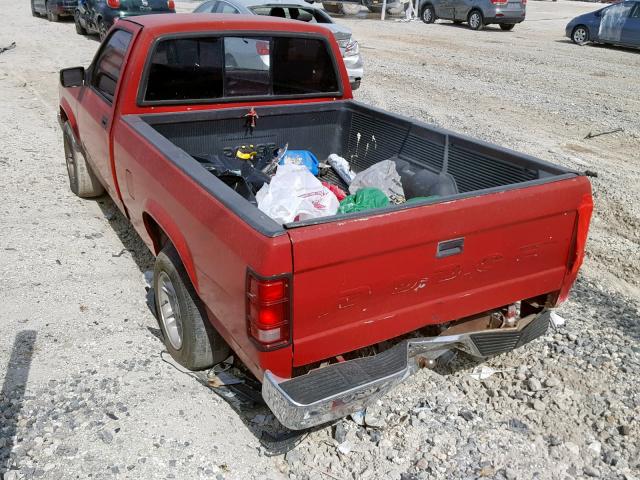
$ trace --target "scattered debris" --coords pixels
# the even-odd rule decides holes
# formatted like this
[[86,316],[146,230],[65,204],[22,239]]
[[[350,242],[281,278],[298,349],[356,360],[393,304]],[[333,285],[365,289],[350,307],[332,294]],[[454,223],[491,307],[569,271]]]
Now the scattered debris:
[[620,132],[624,132],[623,128],[620,127],[613,130],[597,133],[593,134],[595,133],[590,132],[583,138],[586,139],[590,139],[601,136]]
[[551,322],[554,327],[557,328],[562,326],[566,323],[565,319],[554,312],[551,312],[550,317]]
[[5,47],[0,47],[0,54],[5,52],[6,51],[14,49],[16,46],[16,42],[12,42],[9,46]]

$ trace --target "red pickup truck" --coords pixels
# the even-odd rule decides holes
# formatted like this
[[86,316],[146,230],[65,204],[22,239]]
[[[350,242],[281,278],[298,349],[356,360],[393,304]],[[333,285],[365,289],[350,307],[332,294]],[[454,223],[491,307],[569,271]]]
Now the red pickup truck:
[[[265,401],[285,427],[300,429],[323,423],[362,408],[408,377],[416,368],[432,365],[444,352],[460,350],[480,359],[517,348],[547,331],[551,309],[566,298],[582,262],[592,208],[591,185],[584,175],[538,159],[355,102],[338,46],[330,33],[319,26],[272,18],[183,14],[136,17],[118,21],[103,42],[90,66],[61,70],[60,115],[71,191],[84,198],[108,193],[156,257],[153,286],[166,348],[179,363],[191,369],[207,369],[233,352],[261,382]],[[212,173],[207,156],[228,156],[249,144],[264,152],[283,145],[311,151],[322,161],[334,152],[347,160],[355,173],[393,158],[455,184],[456,191],[372,210],[340,214],[282,224],[265,215],[237,184]],[[330,170],[325,178],[337,184],[341,178]]]

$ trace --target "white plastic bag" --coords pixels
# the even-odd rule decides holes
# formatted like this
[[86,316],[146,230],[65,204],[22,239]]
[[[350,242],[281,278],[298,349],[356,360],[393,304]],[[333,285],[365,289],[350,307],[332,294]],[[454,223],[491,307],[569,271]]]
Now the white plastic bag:
[[257,192],[256,197],[258,208],[277,222],[284,224],[299,220],[303,220],[327,216],[335,215],[339,207],[339,203],[335,195],[328,189],[302,165],[286,164],[279,165],[275,175],[269,184],[264,184],[261,189]]
[[396,169],[395,161],[386,160],[375,164],[363,171],[357,174],[349,186],[349,192],[354,195],[359,189],[367,187],[374,187],[380,189],[394,203],[401,203],[405,201],[404,191],[401,182],[401,178]]

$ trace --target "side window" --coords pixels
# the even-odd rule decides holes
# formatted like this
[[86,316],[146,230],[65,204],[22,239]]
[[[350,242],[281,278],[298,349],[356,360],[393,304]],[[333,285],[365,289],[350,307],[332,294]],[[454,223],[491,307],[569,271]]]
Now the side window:
[[126,52],[132,37],[130,33],[123,30],[116,30],[111,36],[100,52],[95,63],[91,78],[91,85],[109,101],[113,101],[117,84]]
[[211,1],[207,1],[209,2],[205,2],[198,7],[194,10],[194,13],[211,13],[215,10],[216,4],[218,2]]
[[145,101],[208,99],[221,98],[223,91],[223,73],[222,62],[223,56],[222,39],[215,37],[165,40],[158,44],[154,52],[149,69]]
[[220,1],[222,2],[218,2],[218,7],[217,5],[216,13],[231,14],[238,14],[240,13],[236,8],[225,2]]

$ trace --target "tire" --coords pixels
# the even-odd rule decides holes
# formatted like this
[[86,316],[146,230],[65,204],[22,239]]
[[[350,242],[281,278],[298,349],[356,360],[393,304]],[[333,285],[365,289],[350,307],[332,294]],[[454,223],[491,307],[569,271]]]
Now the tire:
[[98,35],[100,39],[100,41],[103,41],[106,37],[108,33],[109,29],[109,28],[106,23],[102,18],[98,22]]
[[32,0],[31,0],[30,4],[31,8],[31,12],[33,17],[38,17],[40,16],[38,12],[36,10],[34,5],[34,1]]
[[180,364],[190,370],[201,370],[210,368],[226,359],[229,354],[229,348],[222,338],[209,323],[204,307],[192,285],[177,252],[171,243],[161,250],[156,259],[154,270],[153,284],[157,316],[163,335],[165,346],[173,358]]
[[429,24],[433,23],[436,19],[435,11],[433,6],[431,5],[426,5],[423,9],[421,13],[421,18],[424,23]]
[[516,24],[501,24],[499,25],[502,31],[510,31],[514,29],[515,25]]
[[575,44],[580,45],[584,45],[589,42],[589,31],[587,27],[583,25],[577,25],[574,29],[571,35],[571,39]]
[[74,20],[76,33],[80,35],[86,35],[87,33],[86,29],[81,25],[79,17],[79,12],[76,11],[74,15]]
[[73,193],[82,198],[90,198],[99,196],[104,193],[104,188],[94,173],[80,150],[69,122],[66,122],[63,127],[63,138],[66,164],[70,188]]
[[333,13],[337,14],[341,13],[340,5],[339,4],[335,4],[323,3],[323,7],[325,11],[329,13]]
[[482,30],[484,27],[484,20],[482,14],[479,10],[472,10],[468,16],[468,21],[469,27],[473,30]]
[[47,18],[50,22],[58,22],[59,20],[59,15],[50,11],[48,3],[45,3],[45,6]]

